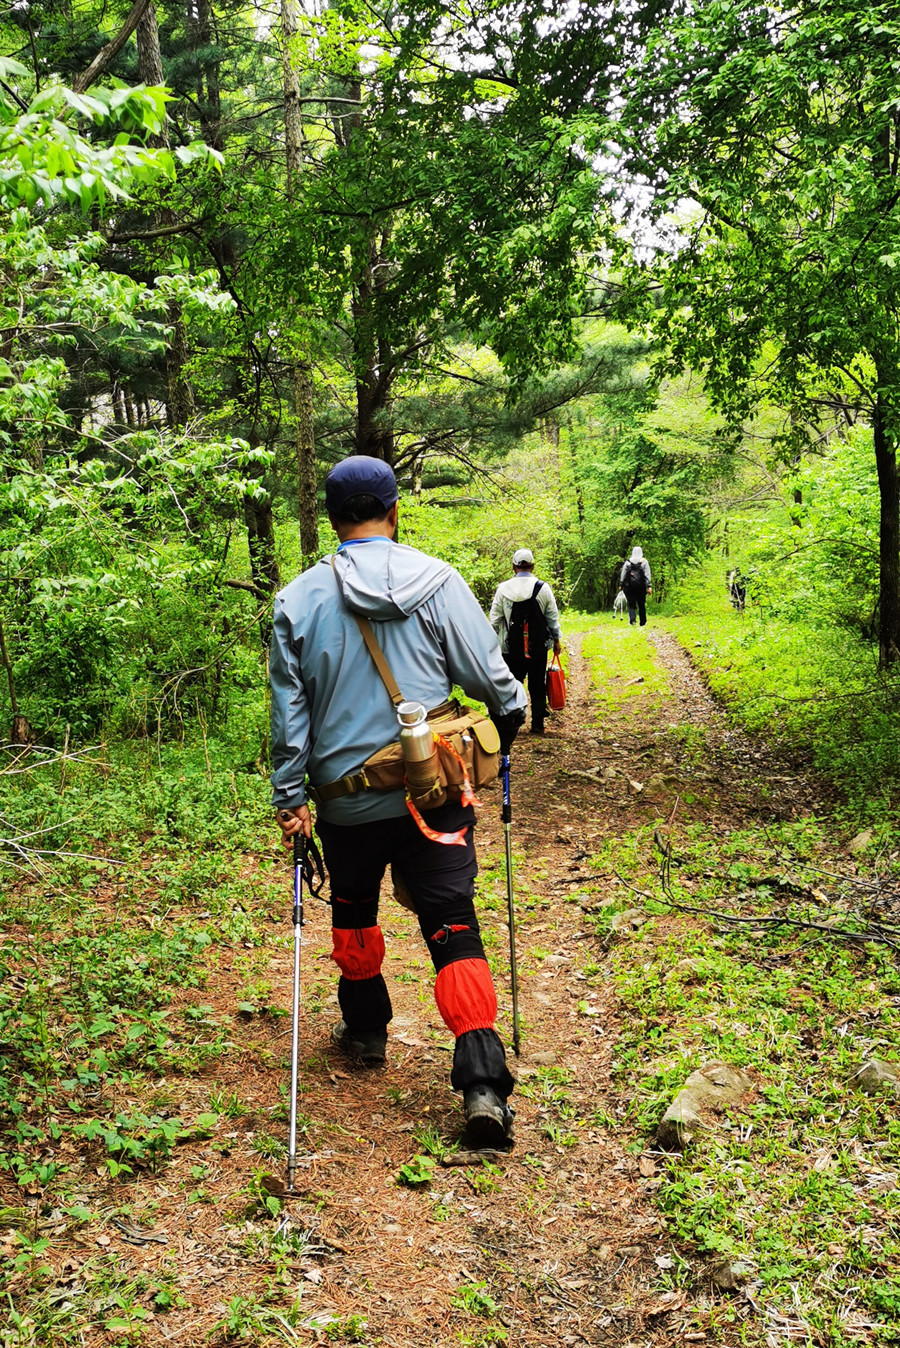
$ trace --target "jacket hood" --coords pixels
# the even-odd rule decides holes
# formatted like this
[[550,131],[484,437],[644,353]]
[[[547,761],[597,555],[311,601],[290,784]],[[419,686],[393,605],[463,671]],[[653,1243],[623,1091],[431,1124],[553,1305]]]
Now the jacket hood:
[[641,546],[635,546],[632,551],[630,561],[636,563],[643,560],[643,554]]
[[[452,573],[451,566],[418,550],[381,537],[350,543],[334,555],[334,566],[344,601],[352,611],[378,621],[402,619],[409,616],[430,599]],[[331,559],[325,558],[323,564],[331,566]]]

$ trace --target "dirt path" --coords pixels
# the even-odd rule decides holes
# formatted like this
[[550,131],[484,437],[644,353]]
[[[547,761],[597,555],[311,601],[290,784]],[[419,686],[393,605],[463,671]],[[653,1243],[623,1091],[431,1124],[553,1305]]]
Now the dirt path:
[[[233,1337],[261,1343],[331,1341],[421,1348],[421,1344],[602,1345],[638,1348],[705,1336],[691,1319],[663,1314],[658,1278],[674,1253],[653,1200],[657,1167],[619,1120],[626,1110],[612,1076],[622,1020],[631,1014],[615,993],[605,950],[584,917],[622,889],[589,862],[607,838],[646,823],[703,818],[727,830],[756,812],[787,818],[816,804],[819,788],[726,727],[684,652],[663,631],[647,631],[668,676],[669,691],[632,699],[613,720],[599,719],[590,670],[573,641],[568,706],[543,740],[522,735],[514,750],[514,818],[523,1047],[519,1062],[515,1152],[498,1164],[444,1168],[431,1162],[460,1136],[460,1106],[447,1081],[453,1043],[433,1007],[431,966],[411,917],[386,894],[382,916],[388,944],[386,973],[396,1007],[385,1071],[354,1070],[328,1049],[328,1030],[337,1017],[327,909],[313,906],[306,932],[302,975],[300,1196],[289,1203],[282,1232],[261,1207],[260,1176],[282,1170],[289,1021],[282,1014],[237,1014],[252,987],[258,1005],[289,1009],[288,870],[280,854],[251,859],[246,880],[251,903],[272,920],[266,942],[217,948],[202,1000],[235,1022],[231,1052],[202,1075],[163,1083],[154,1100],[177,1099],[179,1114],[216,1107],[221,1121],[209,1140],[178,1148],[166,1170],[117,1187],[117,1203],[130,1205],[131,1218],[162,1234],[166,1243],[135,1246],[111,1226],[100,1250],[71,1252],[72,1278],[86,1255],[115,1258],[139,1287],[170,1285],[178,1299],[171,1310],[142,1318],[135,1342],[198,1345],[231,1315]],[[508,957],[499,801],[494,793],[479,814],[480,902],[501,1004],[500,1032],[510,1042]],[[433,1175],[421,1188],[404,1186],[400,1169],[410,1164]],[[108,1343],[101,1317],[84,1341]]]
[[[452,1041],[433,1008],[430,967],[410,917],[387,896],[382,916],[388,939],[387,975],[396,1008],[385,1072],[354,1071],[323,1051],[327,1029],[336,1017],[326,913],[314,913],[305,959],[306,1014],[301,1055],[306,1067],[301,1108],[310,1118],[301,1177],[307,1200],[292,1206],[293,1221],[331,1248],[308,1264],[316,1282],[299,1281],[310,1317],[366,1315],[366,1342],[418,1348],[426,1335],[435,1344],[508,1342],[521,1345],[624,1344],[634,1332],[643,1344],[653,1336],[641,1330],[652,1261],[668,1253],[659,1218],[646,1199],[637,1158],[627,1153],[613,1126],[619,1101],[609,1079],[616,1035],[617,1001],[597,962],[603,958],[584,926],[580,900],[603,889],[585,863],[611,824],[595,787],[566,774],[591,767],[596,755],[578,730],[593,714],[588,669],[576,652],[571,663],[569,706],[542,741],[523,734],[514,752],[514,825],[523,1047],[519,1062],[515,1153],[497,1167],[436,1169],[432,1184],[418,1191],[397,1184],[400,1168],[438,1139],[451,1144],[460,1134],[460,1102],[446,1084]],[[501,1034],[511,1036],[502,838],[495,792],[480,812],[481,894],[501,1005]]]

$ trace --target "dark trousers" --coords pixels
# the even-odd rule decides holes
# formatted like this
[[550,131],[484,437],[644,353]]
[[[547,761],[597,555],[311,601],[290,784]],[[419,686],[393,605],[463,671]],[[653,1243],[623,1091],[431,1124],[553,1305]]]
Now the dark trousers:
[[646,594],[639,594],[641,595],[626,596],[628,604],[629,620],[630,624],[634,625],[636,621],[636,611],[640,616],[640,626],[646,625]]
[[337,993],[344,1021],[353,1031],[383,1031],[392,1017],[390,997],[380,969],[384,946],[378,923],[379,890],[388,865],[409,896],[436,972],[435,994],[442,1017],[457,1036],[450,1084],[459,1091],[486,1082],[505,1100],[514,1088],[502,1043],[493,1026],[496,1002],[474,906],[474,884],[478,869],[473,836],[475,822],[474,809],[449,802],[422,815],[430,829],[443,834],[465,829],[465,845],[447,845],[425,837],[410,814],[357,825],[341,826],[319,819],[316,826],[330,880],[335,958],[342,970]]
[[546,717],[546,676],[548,651],[546,649],[526,660],[519,660],[506,653],[504,658],[511,673],[520,682],[527,685],[531,706],[531,723],[533,728],[542,728]]

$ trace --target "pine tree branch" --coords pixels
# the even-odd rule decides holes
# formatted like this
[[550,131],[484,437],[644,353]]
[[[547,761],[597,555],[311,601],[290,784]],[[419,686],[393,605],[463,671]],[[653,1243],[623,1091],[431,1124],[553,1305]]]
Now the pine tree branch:
[[107,242],[111,244],[143,240],[150,240],[189,231],[205,224],[205,219],[199,219],[165,226],[153,230],[111,234],[107,236]]

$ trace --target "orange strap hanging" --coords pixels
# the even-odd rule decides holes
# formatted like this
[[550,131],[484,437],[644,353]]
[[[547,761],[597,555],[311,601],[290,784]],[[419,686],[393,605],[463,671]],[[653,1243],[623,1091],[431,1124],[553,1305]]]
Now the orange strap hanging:
[[466,845],[466,830],[470,825],[465,825],[461,828],[453,832],[439,832],[431,828],[425,821],[408,794],[406,804],[421,833],[428,839],[443,845]]
[[456,760],[462,771],[462,781],[461,804],[465,806],[470,805],[480,807],[481,803],[475,796],[469,779],[465,761],[451,742],[435,731],[435,738]]

